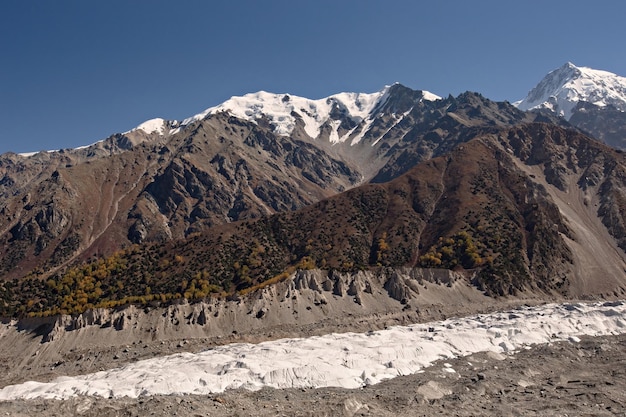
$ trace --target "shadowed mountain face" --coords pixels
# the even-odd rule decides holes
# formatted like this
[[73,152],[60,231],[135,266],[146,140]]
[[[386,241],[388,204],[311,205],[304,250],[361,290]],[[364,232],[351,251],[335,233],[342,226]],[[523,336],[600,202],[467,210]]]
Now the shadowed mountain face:
[[612,106],[600,107],[590,103],[582,102],[577,104],[570,119],[570,123],[583,131],[617,149],[626,149],[626,112],[619,110]]
[[51,277],[58,298],[68,266],[95,257],[115,258],[116,267],[99,273],[105,301],[154,293],[183,294],[194,279],[214,291],[230,293],[259,285],[296,268],[322,267],[348,271],[365,268],[395,267],[446,268],[467,271],[474,283],[490,294],[512,294],[526,289],[577,295],[619,292],[624,288],[626,236],[626,176],[624,155],[572,130],[559,118],[521,111],[506,103],[494,103],[473,92],[438,100],[427,100],[424,93],[395,84],[384,93],[366,117],[356,117],[337,99],[328,101],[328,120],[320,122],[315,138],[303,115],[293,110],[294,125],[288,136],[277,134],[276,117],[268,113],[248,121],[221,110],[183,125],[163,121],[168,133],[134,130],[83,149],[38,154],[27,158],[9,153],[0,157],[0,271],[4,280],[32,276],[30,297],[48,308],[59,304],[39,280]]

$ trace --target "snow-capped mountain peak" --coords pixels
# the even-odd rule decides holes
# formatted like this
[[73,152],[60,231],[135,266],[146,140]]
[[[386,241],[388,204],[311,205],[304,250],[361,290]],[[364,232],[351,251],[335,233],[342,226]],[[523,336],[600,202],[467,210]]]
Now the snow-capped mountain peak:
[[[383,111],[385,105],[393,94],[394,88],[406,88],[395,82],[374,93],[365,93],[343,92],[319,99],[310,99],[285,93],[279,94],[262,91],[232,97],[219,105],[208,108],[202,112],[181,121],[158,118],[150,119],[123,133],[134,145],[146,139],[146,135],[152,136],[167,137],[180,131],[190,124],[220,113],[227,113],[235,117],[255,123],[260,119],[267,120],[277,135],[289,136],[299,123],[307,135],[316,140],[326,128],[328,139],[333,144],[350,140],[353,145],[359,142],[368,131],[377,115]],[[423,101],[435,101],[442,98],[423,89],[417,99]],[[349,119],[349,126],[357,126],[351,130],[339,132],[343,119]],[[406,110],[392,116],[397,124],[401,121]],[[105,141],[101,140],[91,145],[78,148],[82,149]],[[25,153],[21,156],[28,157],[36,153]]]
[[261,117],[266,117],[274,127],[274,131],[280,135],[287,135],[292,132],[296,124],[296,114],[300,116],[304,122],[306,134],[314,138],[318,136],[321,125],[327,120],[334,105],[345,108],[353,118],[364,119],[380,100],[385,96],[387,88],[379,92],[370,94],[354,93],[341,93],[323,99],[313,100],[287,94],[276,94],[263,91],[252,93],[239,97],[233,97],[217,106],[206,109],[205,111],[183,121],[183,125],[196,121],[217,113],[226,112],[236,117],[254,122]]
[[593,69],[586,67],[578,67],[569,61],[559,68],[550,72],[541,80],[537,86],[530,91],[526,98],[513,104],[522,110],[527,110],[541,108],[549,109],[568,120],[572,116],[572,112],[578,103],[582,101],[591,103],[597,106],[603,107],[611,105],[622,111],[626,111],[626,78],[607,71]]
[[[276,94],[263,91],[234,97],[217,106],[209,108],[202,112],[184,120],[180,126],[184,126],[217,113],[226,112],[236,117],[254,122],[263,117],[267,119],[274,128],[275,133],[282,135],[290,135],[299,119],[303,122],[305,132],[312,138],[318,137],[323,125],[332,120],[331,114],[337,110],[357,123],[372,118],[376,112],[388,99],[391,86],[387,86],[380,91],[373,93],[350,93],[346,92],[315,100],[287,94]],[[424,100],[434,101],[440,98],[434,94],[424,91],[423,96]]]

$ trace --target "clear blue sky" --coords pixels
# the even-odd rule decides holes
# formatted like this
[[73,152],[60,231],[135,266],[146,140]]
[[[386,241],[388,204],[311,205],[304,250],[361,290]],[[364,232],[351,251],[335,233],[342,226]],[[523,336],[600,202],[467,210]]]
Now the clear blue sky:
[[54,1],[3,0],[0,6],[0,153],[66,148],[89,144],[126,130],[154,117],[179,120],[218,104],[232,96],[263,90],[279,93],[286,92],[315,99],[344,91],[374,92],[394,82],[444,95],[476,90],[492,100],[519,100],[549,71],[569,61],[577,65],[606,70],[626,76],[626,23],[626,1],[481,0],[420,1],[416,0],[314,0],[246,0],[220,1],[198,0],[163,1],[159,0]]

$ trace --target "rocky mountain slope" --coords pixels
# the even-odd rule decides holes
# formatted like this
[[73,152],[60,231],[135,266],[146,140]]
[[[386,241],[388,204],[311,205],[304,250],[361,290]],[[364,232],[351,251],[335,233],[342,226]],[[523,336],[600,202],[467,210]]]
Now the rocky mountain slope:
[[265,93],[236,98],[182,122],[151,120],[128,132],[84,148],[24,156],[10,154],[0,155],[0,274],[5,279],[20,278],[30,274],[45,277],[74,262],[107,255],[130,245],[184,238],[219,224],[297,209],[371,180],[379,182],[392,179],[412,168],[416,163],[447,152],[459,143],[467,141],[482,127],[508,126],[535,120],[550,120],[559,124],[556,118],[524,113],[505,103],[494,103],[474,93],[438,100],[430,93],[412,90],[397,84],[373,94],[343,94],[316,101],[295,97]]
[[567,63],[561,67],[550,72],[529,93],[526,98],[514,104],[522,110],[535,110],[546,111],[561,116],[575,126],[612,146],[622,149],[626,148],[626,78],[606,71],[597,70],[585,67],[578,67],[571,63]]
[[[43,381],[123,366],[139,360],[176,352],[196,352],[220,344],[353,331],[373,331],[391,326],[568,299],[624,299],[626,292],[626,154],[585,135],[551,112],[524,112],[507,103],[494,103],[473,92],[440,99],[396,84],[372,95],[343,94],[316,101],[265,92],[234,99],[182,122],[153,119],[132,130],[84,148],[24,156],[0,155],[0,387],[34,379]],[[589,375],[589,369],[568,368],[571,379],[555,387],[552,375],[582,353],[567,342],[568,361],[554,361],[553,350],[547,355],[549,366],[534,385],[505,382],[506,377],[527,379],[536,374],[524,360],[523,377],[510,370],[502,377],[503,362],[480,354],[453,362],[458,384],[440,364],[424,373],[372,388],[365,396],[342,392],[350,401],[335,403],[336,390],[315,391],[315,397],[331,398],[325,409],[362,410],[355,397],[380,411],[388,405],[403,412],[414,406],[398,407],[398,386],[413,380],[411,400],[426,401],[433,410],[441,404],[456,406],[459,398],[476,388],[478,398],[474,410],[513,411],[492,405],[506,394],[528,399],[530,389],[565,403],[563,385],[575,387]],[[136,401],[82,400],[70,403],[14,402],[1,404],[6,412],[32,414],[32,407],[62,413],[118,413],[115,407],[155,412],[144,404],[167,404],[167,413],[184,403],[186,412],[223,413],[224,399],[248,412],[261,398],[287,409],[295,397],[309,397],[309,391],[255,394],[227,393],[209,402],[205,398],[153,397]],[[567,404],[576,412],[579,390]],[[588,349],[603,353],[608,342]],[[594,360],[607,362],[605,354],[593,356]]]
[[[5,314],[79,312],[91,307],[113,306],[130,302],[166,301],[182,297],[195,300],[214,294],[236,297],[288,278],[295,270],[317,268],[351,272],[356,270],[399,267],[452,269],[463,272],[465,279],[489,295],[512,295],[527,291],[573,297],[623,294],[626,287],[626,183],[626,155],[573,130],[543,123],[531,123],[508,127],[485,128],[446,154],[422,162],[404,174],[384,184],[366,184],[294,211],[217,226],[182,240],[132,247],[102,260],[72,269],[45,282],[36,279],[25,281],[19,294],[7,283],[4,288]],[[400,288],[394,297],[401,300],[410,298],[410,291]],[[331,279],[328,286],[340,285]]]

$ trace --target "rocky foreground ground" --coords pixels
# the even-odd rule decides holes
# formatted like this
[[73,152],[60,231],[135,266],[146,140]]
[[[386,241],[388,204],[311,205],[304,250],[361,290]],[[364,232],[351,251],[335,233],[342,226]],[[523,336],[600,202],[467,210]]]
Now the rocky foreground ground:
[[0,415],[15,416],[45,415],[50,416],[276,416],[477,416],[626,416],[626,335],[601,337],[583,337],[579,343],[563,342],[538,346],[509,355],[494,353],[479,353],[466,357],[440,362],[418,374],[392,379],[377,385],[355,390],[329,388],[280,390],[264,389],[254,392],[239,390],[205,396],[159,396],[134,399],[111,399],[84,397],[63,401],[41,400],[0,402]]

